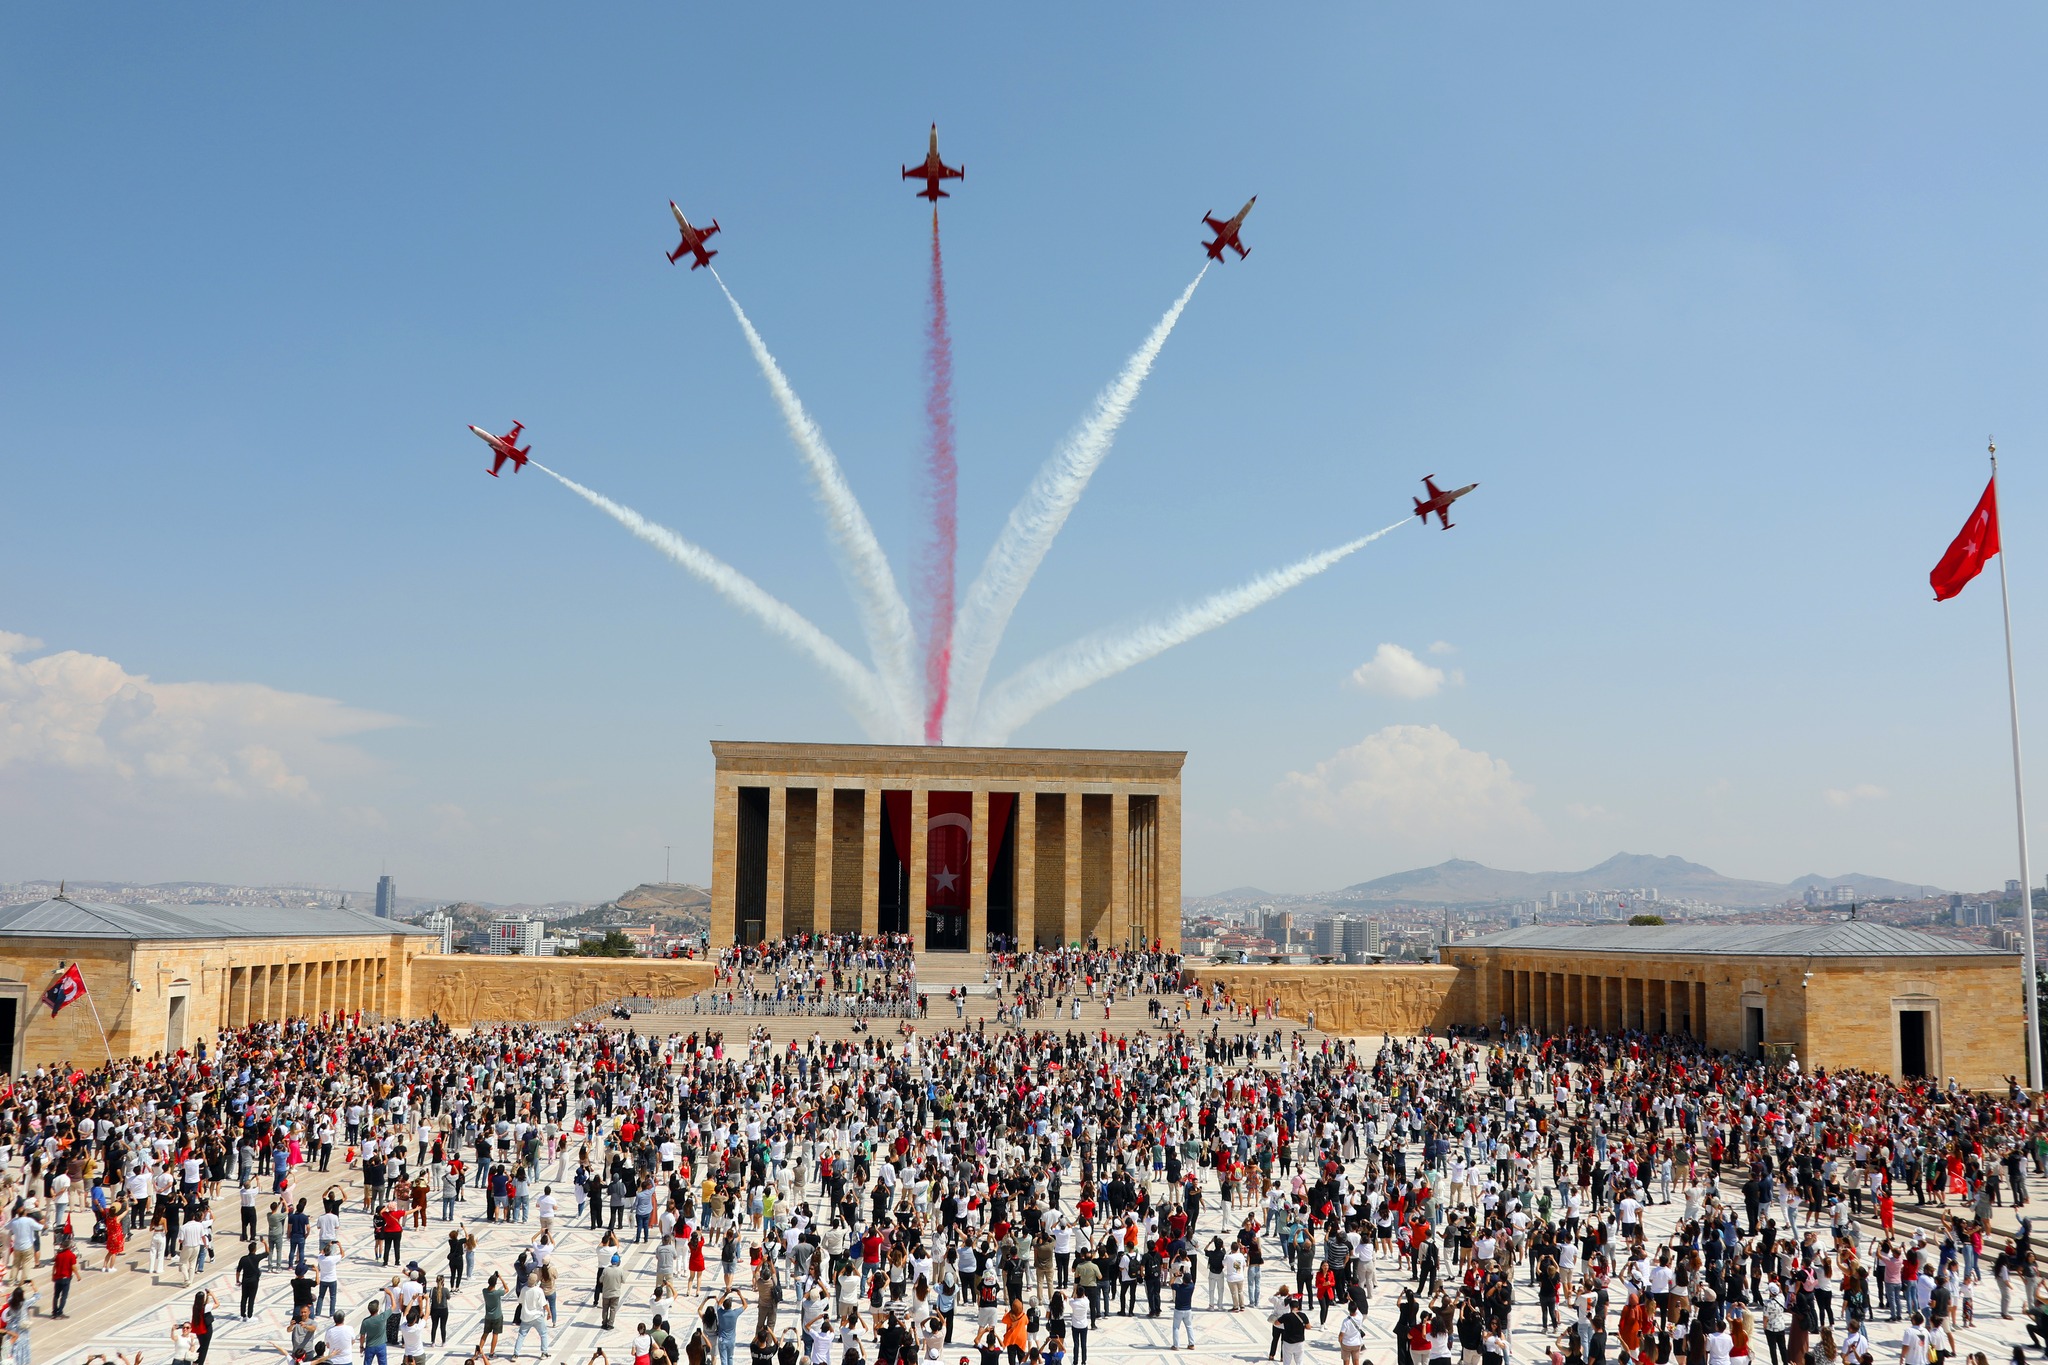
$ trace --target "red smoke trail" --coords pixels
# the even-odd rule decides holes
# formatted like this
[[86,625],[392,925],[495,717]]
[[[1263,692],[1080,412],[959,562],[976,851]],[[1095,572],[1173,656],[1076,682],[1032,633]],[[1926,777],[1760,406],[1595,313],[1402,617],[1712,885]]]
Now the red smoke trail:
[[922,567],[928,619],[926,633],[926,743],[942,743],[942,724],[946,708],[954,613],[956,539],[957,473],[952,405],[952,360],[937,206],[933,206],[930,281],[932,311],[928,329],[927,458],[928,493],[933,516],[931,536]]

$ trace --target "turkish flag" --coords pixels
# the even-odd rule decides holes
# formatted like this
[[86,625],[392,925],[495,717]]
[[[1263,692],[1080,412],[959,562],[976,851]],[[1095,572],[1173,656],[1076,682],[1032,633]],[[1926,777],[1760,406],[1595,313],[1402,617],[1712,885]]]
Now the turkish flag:
[[86,994],[86,986],[78,966],[74,962],[53,982],[43,995],[43,999],[53,1015]]
[[1995,479],[1990,482],[1964,526],[1929,576],[1937,602],[1954,597],[1981,572],[1988,560],[2000,551]]

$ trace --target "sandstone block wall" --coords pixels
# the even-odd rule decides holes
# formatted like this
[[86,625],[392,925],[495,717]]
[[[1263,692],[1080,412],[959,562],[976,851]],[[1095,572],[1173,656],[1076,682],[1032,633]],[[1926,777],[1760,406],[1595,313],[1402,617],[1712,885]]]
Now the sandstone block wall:
[[661,999],[686,997],[710,986],[713,967],[701,960],[580,958],[465,955],[415,957],[412,964],[411,999],[414,1017],[436,1016],[460,1028],[478,1022],[554,1022],[622,996],[645,996]]
[[1429,1029],[1441,1033],[1454,1023],[1468,1023],[1470,982],[1456,967],[1433,965],[1296,966],[1252,966],[1196,965],[1187,970],[1200,981],[1220,985],[1241,1002],[1260,1005],[1271,999],[1282,1016],[1304,1022],[1312,1010],[1317,1029],[1340,1035],[1417,1034]]

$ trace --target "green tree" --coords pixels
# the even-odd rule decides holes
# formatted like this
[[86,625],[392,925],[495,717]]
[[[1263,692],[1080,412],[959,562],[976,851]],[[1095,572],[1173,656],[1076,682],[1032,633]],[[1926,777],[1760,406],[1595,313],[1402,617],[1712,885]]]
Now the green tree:
[[1646,913],[1640,913],[1631,916],[1627,922],[1630,926],[1657,926],[1667,923],[1661,915]]
[[592,957],[632,957],[637,955],[637,947],[630,938],[618,929],[609,929],[602,939],[585,940],[565,955]]

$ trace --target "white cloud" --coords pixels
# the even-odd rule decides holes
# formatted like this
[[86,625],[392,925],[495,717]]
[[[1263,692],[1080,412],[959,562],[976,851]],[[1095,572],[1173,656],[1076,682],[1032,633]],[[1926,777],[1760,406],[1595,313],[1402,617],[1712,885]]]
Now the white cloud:
[[1881,800],[1889,796],[1889,791],[1884,787],[1869,783],[1860,783],[1847,788],[1832,788],[1824,791],[1823,796],[1828,803],[1839,808],[1849,806],[1860,801]]
[[[1434,695],[1445,685],[1448,676],[1444,670],[1424,662],[1406,648],[1396,644],[1381,643],[1371,660],[1359,666],[1348,677],[1352,685],[1381,695],[1409,699],[1418,699]],[[1448,679],[1455,684],[1462,683],[1462,674],[1450,674]]]
[[1566,811],[1571,817],[1577,820],[1590,823],[1605,823],[1613,821],[1617,817],[1601,804],[1567,803]]
[[1507,764],[1483,752],[1466,749],[1438,726],[1389,726],[1316,765],[1313,771],[1289,773],[1282,786],[1305,816],[1320,823],[1363,834],[1388,834],[1410,838],[1436,838],[1506,830],[1531,831],[1539,824],[1527,805],[1528,787],[1515,778]]
[[1441,655],[1455,653],[1456,647],[1445,641],[1439,639],[1428,646],[1428,652],[1433,655]]
[[71,650],[24,659],[42,643],[20,634],[0,631],[0,768],[19,766],[87,776],[136,792],[205,793],[233,798],[304,802],[316,800],[315,780],[325,775],[361,772],[371,765],[366,755],[339,740],[399,723],[395,718],[346,706],[338,701],[246,683],[164,683],[130,672],[110,659]]

